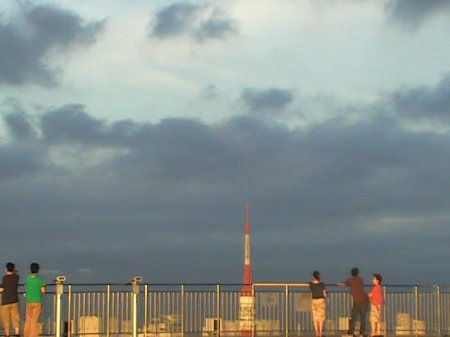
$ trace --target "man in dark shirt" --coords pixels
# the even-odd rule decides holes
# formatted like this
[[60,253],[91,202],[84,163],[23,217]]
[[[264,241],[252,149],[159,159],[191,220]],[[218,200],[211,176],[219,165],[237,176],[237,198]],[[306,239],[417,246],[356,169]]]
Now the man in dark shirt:
[[359,275],[359,269],[354,267],[351,271],[352,277],[342,283],[338,283],[338,286],[350,286],[351,292],[353,299],[353,303],[350,322],[350,325],[348,333],[350,335],[354,335],[355,325],[357,319],[359,316],[360,324],[360,333],[362,336],[366,336],[365,332],[366,330],[366,313],[369,307],[369,299],[368,295],[364,292],[364,283],[363,279]]
[[4,331],[6,336],[10,336],[10,325],[12,325],[15,331],[15,335],[19,335],[20,320],[19,303],[18,295],[17,290],[19,281],[19,277],[15,271],[15,265],[10,262],[6,264],[6,275],[2,279],[0,287],[0,292],[2,293],[2,297],[1,314]]

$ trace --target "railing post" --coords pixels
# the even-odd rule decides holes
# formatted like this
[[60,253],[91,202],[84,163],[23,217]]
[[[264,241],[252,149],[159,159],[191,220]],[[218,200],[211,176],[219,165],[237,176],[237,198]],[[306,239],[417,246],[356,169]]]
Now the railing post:
[[440,286],[438,285],[436,285],[436,291],[437,309],[437,322],[438,336],[441,336],[441,313],[440,296]]
[[72,285],[68,285],[68,290],[67,309],[67,337],[71,337],[72,333],[72,322],[71,318],[72,312],[71,313],[72,303]]
[[181,285],[181,336],[184,337],[185,331],[185,313],[184,315],[185,309],[185,286],[183,285]]
[[289,287],[287,284],[285,287],[285,337],[288,337],[289,335]]
[[110,304],[111,286],[109,285],[107,285],[107,289],[106,310],[106,337],[110,337]]
[[65,276],[57,276],[55,280],[56,288],[56,302],[55,333],[55,337],[61,337],[61,309],[62,311],[61,303],[61,299],[63,292],[64,294],[64,289],[63,282],[67,280]]
[[217,284],[216,287],[216,304],[217,322],[217,336],[220,337],[221,333],[221,320],[220,322],[221,312],[220,307],[221,303],[220,299],[221,293],[221,289],[220,284]]
[[417,326],[418,315],[419,309],[419,301],[418,286],[416,286],[414,287],[415,297],[415,318],[413,322],[414,334],[416,336],[418,335]]
[[252,284],[252,293],[253,303],[252,320],[252,330],[251,328],[252,333],[252,337],[255,337],[256,333],[256,299],[255,286],[256,285]]
[[143,281],[142,280],[142,277],[136,276],[129,282],[132,286],[132,337],[137,337],[138,333],[137,323],[138,313],[138,298],[140,289],[139,288],[139,282]]
[[146,283],[144,286],[144,337],[147,337],[148,321],[148,286]]

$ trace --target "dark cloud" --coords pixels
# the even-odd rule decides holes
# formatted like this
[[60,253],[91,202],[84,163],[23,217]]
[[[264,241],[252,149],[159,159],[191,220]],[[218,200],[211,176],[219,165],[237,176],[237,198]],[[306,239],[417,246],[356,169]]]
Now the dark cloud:
[[72,104],[49,110],[41,117],[41,126],[45,139],[50,142],[80,142],[84,143],[89,142],[98,142],[102,132],[103,122],[92,117],[84,111],[84,106],[79,104]]
[[[450,253],[445,240],[448,236],[450,219],[448,212],[450,180],[446,172],[450,164],[450,134],[409,131],[393,120],[378,118],[353,123],[325,122],[306,128],[290,128],[248,117],[239,117],[219,124],[209,125],[190,119],[171,118],[157,123],[141,123],[124,120],[112,123],[92,117],[82,105],[73,104],[51,109],[34,118],[35,140],[25,148],[20,136],[28,137],[28,132],[18,132],[0,147],[0,210],[6,241],[0,246],[0,253],[6,259],[17,261],[19,268],[32,259],[40,261],[46,269],[54,269],[69,276],[72,281],[122,281],[133,275],[143,275],[148,282],[240,282],[242,269],[242,236],[245,201],[250,202],[253,234],[253,256],[255,279],[284,281],[306,279],[312,269],[320,269],[328,281],[339,281],[347,276],[349,267],[359,264],[366,275],[375,270],[386,274],[388,282],[428,282],[431,276],[420,271],[442,270],[440,258]],[[445,282],[450,275],[444,271],[433,283]],[[26,125],[31,115],[14,116]],[[121,274],[111,268],[110,260],[121,266]],[[425,248],[417,251],[413,243]],[[82,165],[85,161],[94,163],[87,166]]]
[[35,138],[36,134],[31,121],[31,117],[27,115],[24,111],[19,110],[11,113],[5,114],[4,118],[7,128],[9,131],[12,138],[18,141],[23,141],[27,142]]
[[14,179],[28,175],[32,175],[41,172],[45,167],[45,151],[38,145],[35,142],[37,136],[32,117],[22,110],[18,102],[12,101],[10,104],[11,111],[3,114],[3,120],[11,142],[4,142],[0,143],[0,181],[7,179]]
[[188,34],[193,36],[196,40],[201,41],[212,39],[223,39],[229,34],[238,32],[234,22],[230,19],[220,9],[204,5],[196,5],[184,2],[177,2],[161,9],[155,16],[155,22],[152,26],[150,35],[159,38],[167,38],[177,36],[183,34]]
[[27,83],[32,83],[47,86],[55,85],[60,71],[50,63],[49,54],[56,49],[63,50],[79,45],[89,45],[95,41],[95,37],[102,27],[102,22],[85,23],[83,19],[75,13],[58,7],[47,5],[34,6],[27,4],[21,6],[19,14],[13,17],[7,22],[0,22],[0,49],[2,53],[0,60],[0,82],[12,85],[19,85]]
[[400,89],[389,95],[387,99],[389,105],[393,107],[396,112],[402,117],[414,120],[423,120],[425,119],[441,121],[450,121],[450,74],[446,74],[439,83],[433,87],[427,86],[407,87]]
[[390,20],[395,23],[400,23],[412,28],[417,28],[421,26],[423,22],[433,15],[438,14],[450,14],[450,0],[425,0],[427,1],[419,0],[390,0],[385,7],[390,16]]
[[53,145],[78,144],[89,144],[93,146],[108,147],[139,146],[153,139],[153,131],[154,127],[150,124],[142,123],[138,124],[129,120],[123,120],[113,123],[107,123],[106,121],[95,118],[88,113],[85,106],[81,104],[68,104],[63,106],[49,109],[44,112],[40,117],[39,121],[42,138],[46,144]]
[[211,39],[224,39],[227,35],[232,34],[237,32],[235,25],[232,21],[226,18],[211,18],[206,21],[202,23],[198,29],[194,32],[194,36],[200,41]]
[[190,27],[195,17],[196,12],[200,11],[201,7],[187,3],[180,3],[172,4],[160,10],[156,15],[156,22],[151,33],[155,36],[162,38],[168,37],[179,34],[183,32]]
[[243,90],[241,94],[241,98],[253,112],[264,111],[280,111],[284,109],[287,105],[293,101],[294,97],[293,93],[289,90],[284,89],[272,88],[267,89],[263,90],[259,90],[248,88]]

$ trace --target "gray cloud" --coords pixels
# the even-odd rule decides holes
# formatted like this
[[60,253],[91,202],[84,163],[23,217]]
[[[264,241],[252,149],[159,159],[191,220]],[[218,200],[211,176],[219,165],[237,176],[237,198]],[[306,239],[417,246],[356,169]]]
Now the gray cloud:
[[102,133],[103,123],[87,114],[84,110],[84,106],[79,104],[70,104],[55,109],[51,109],[41,117],[41,126],[45,139],[50,142],[81,142],[85,143],[90,141],[97,142]]
[[393,22],[399,22],[410,28],[417,28],[421,26],[423,22],[431,16],[436,14],[449,13],[450,11],[450,0],[425,0],[427,1],[419,0],[390,0],[385,7],[390,16],[390,20]]
[[[243,206],[249,200],[252,213],[254,271],[256,280],[296,280],[308,277],[310,270],[320,269],[329,282],[344,279],[352,265],[369,266],[363,272],[379,271],[387,275],[388,282],[427,282],[430,276],[416,270],[441,266],[439,257],[450,254],[447,244],[436,245],[449,235],[448,212],[450,181],[445,173],[450,164],[449,135],[408,131],[393,120],[380,118],[356,123],[325,122],[309,128],[289,128],[248,117],[238,117],[220,124],[208,125],[194,120],[177,118],[167,119],[155,124],[124,121],[110,122],[98,119],[89,114],[82,105],[73,104],[51,109],[34,117],[34,147],[23,149],[20,135],[27,137],[28,133],[18,132],[0,148],[0,210],[8,241],[3,243],[4,258],[16,261],[20,267],[32,259],[40,261],[44,267],[67,274],[72,281],[122,281],[132,275],[143,274],[148,282],[241,282]],[[94,165],[76,168],[70,164],[91,158],[97,159]],[[428,251],[412,249],[412,241],[423,247],[439,246],[438,250]],[[57,149],[70,149],[62,161],[54,160]],[[110,268],[111,259],[122,266],[120,275]],[[444,271],[434,283],[445,282],[450,275]],[[21,124],[25,123],[32,115],[21,114]],[[77,273],[81,269],[90,269],[93,273]],[[19,251],[12,249],[18,246],[25,248]],[[299,256],[309,257],[299,262]]]
[[227,18],[222,18],[211,18],[201,24],[199,28],[195,30],[194,35],[197,40],[201,41],[209,39],[222,39],[228,35],[232,34],[237,32],[235,25],[232,21]]
[[7,179],[14,179],[28,175],[32,175],[39,172],[45,168],[45,153],[35,142],[37,136],[36,131],[33,125],[33,118],[23,110],[18,102],[10,100],[9,105],[10,111],[3,114],[5,128],[9,135],[10,142],[2,142],[0,145],[0,181]]
[[446,74],[439,83],[432,87],[426,86],[408,87],[402,88],[394,92],[387,97],[388,104],[393,107],[396,112],[402,117],[415,120],[422,120],[426,119],[442,121],[450,121],[450,74]]
[[5,114],[4,118],[6,126],[9,131],[12,138],[20,142],[21,141],[27,142],[34,139],[36,135],[33,126],[31,122],[31,117],[27,115],[24,111],[20,110]]
[[155,22],[152,26],[150,35],[159,38],[167,38],[177,36],[183,34],[188,34],[193,36],[196,40],[201,41],[212,39],[223,39],[229,34],[238,32],[234,22],[221,11],[217,8],[204,5],[196,5],[184,2],[177,2],[163,8],[155,14]]
[[200,11],[201,7],[197,6],[187,3],[174,3],[160,10],[156,15],[156,23],[153,28],[152,33],[155,36],[162,38],[168,37],[179,34],[183,32],[190,27],[195,17],[196,12]]
[[47,86],[55,85],[60,71],[50,63],[48,56],[55,48],[62,50],[79,45],[89,45],[93,43],[97,34],[103,26],[102,22],[85,23],[83,19],[77,14],[61,8],[48,5],[33,6],[28,4],[22,6],[18,15],[13,17],[7,22],[0,22],[0,49],[2,53],[0,60],[0,82],[12,85],[19,85],[27,83],[32,83]]
[[294,97],[293,93],[289,90],[285,89],[271,88],[263,90],[259,90],[248,88],[243,90],[241,94],[241,98],[253,112],[262,111],[280,111],[284,109],[287,105],[293,101]]

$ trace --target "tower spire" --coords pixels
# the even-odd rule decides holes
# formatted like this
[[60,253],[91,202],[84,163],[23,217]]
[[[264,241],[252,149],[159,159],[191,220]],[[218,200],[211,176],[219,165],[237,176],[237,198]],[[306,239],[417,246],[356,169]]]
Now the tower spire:
[[249,226],[250,222],[249,206],[249,205],[247,202],[245,205],[246,215],[246,219],[245,217],[246,222],[246,226],[248,224]]

